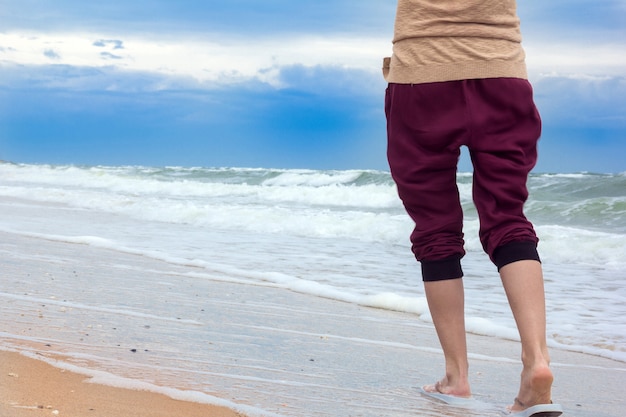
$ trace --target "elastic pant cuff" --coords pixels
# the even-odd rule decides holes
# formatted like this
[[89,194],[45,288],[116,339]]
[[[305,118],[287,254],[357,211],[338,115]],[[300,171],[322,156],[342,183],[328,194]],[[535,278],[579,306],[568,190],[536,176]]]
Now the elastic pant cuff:
[[539,255],[537,251],[537,246],[536,242],[528,241],[524,241],[520,242],[512,242],[499,247],[494,252],[493,257],[494,263],[497,267],[498,271],[503,267],[511,263],[524,260],[533,260],[541,262]]
[[432,261],[428,261],[422,260],[421,263],[422,275],[423,281],[429,282],[432,281],[438,281],[456,279],[463,277],[463,272],[461,266],[461,259],[458,255],[454,257]]

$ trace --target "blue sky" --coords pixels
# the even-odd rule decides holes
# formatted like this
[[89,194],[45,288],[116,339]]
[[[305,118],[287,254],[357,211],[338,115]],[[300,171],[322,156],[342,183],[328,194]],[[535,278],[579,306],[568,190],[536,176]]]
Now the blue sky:
[[[229,166],[331,169],[387,169],[385,154],[386,141],[383,102],[385,84],[380,71],[382,57],[390,54],[396,1],[392,0],[285,0],[173,1],[109,0],[103,3],[74,0],[0,0],[0,159],[28,163]],[[531,80],[544,125],[537,172],[626,172],[626,0],[521,0],[518,5]],[[459,168],[466,171],[471,168],[465,156]]]

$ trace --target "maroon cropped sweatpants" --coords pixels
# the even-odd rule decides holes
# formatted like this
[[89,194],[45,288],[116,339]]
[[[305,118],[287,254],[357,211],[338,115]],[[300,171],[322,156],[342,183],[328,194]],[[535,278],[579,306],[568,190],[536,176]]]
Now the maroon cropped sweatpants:
[[541,130],[541,121],[533,100],[532,88],[527,80],[512,78],[495,78],[418,84],[389,84],[386,94],[385,106],[388,138],[388,161],[402,201],[408,213],[415,223],[415,228],[411,236],[412,250],[422,267],[422,277],[426,281],[462,278],[461,259],[464,255],[463,216],[456,180],[457,167],[461,146],[468,146],[473,166],[473,197],[480,221],[479,236],[484,250],[499,269],[512,262],[528,259],[540,260],[536,249],[538,240],[532,225],[524,216],[523,207],[528,195],[526,184],[528,175],[537,160],[537,143]]

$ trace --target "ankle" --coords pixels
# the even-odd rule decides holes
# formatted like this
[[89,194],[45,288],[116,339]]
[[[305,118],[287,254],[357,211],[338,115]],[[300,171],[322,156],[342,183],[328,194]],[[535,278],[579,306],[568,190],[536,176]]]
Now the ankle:
[[525,369],[548,368],[550,367],[550,357],[547,349],[543,349],[536,352],[530,353],[522,351],[522,355],[521,357],[522,363]]
[[447,366],[446,369],[445,380],[451,385],[455,386],[468,384],[469,374],[469,366],[462,366],[456,367],[458,366],[451,367]]

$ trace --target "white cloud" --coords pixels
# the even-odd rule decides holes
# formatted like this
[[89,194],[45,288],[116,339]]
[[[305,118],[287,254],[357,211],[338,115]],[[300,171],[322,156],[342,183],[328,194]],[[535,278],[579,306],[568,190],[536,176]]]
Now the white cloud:
[[[196,87],[209,88],[216,85],[258,81],[277,87],[284,86],[281,75],[281,69],[294,66],[350,69],[377,74],[383,57],[391,54],[391,41],[383,36],[377,37],[302,35],[285,39],[269,37],[252,39],[228,36],[224,34],[189,34],[174,37],[126,35],[99,33],[72,33],[9,32],[0,34],[0,66],[10,64],[29,67],[56,65],[79,68],[103,68],[115,70],[117,78],[127,72],[154,74],[163,80],[170,78],[177,85],[184,79],[192,80]],[[557,75],[565,77],[594,78],[626,76],[626,43],[600,43],[593,45],[574,43],[544,43],[531,41],[524,44],[531,79]],[[171,83],[163,82],[153,88],[167,88]]]
[[[113,37],[90,33],[80,34],[0,33],[0,63],[9,63],[28,66],[49,65],[53,58],[55,64],[79,67],[114,67],[120,70],[150,72],[179,77],[191,77],[200,82],[219,83],[239,82],[254,78],[279,87],[278,67],[296,65],[312,66],[327,65],[377,71],[382,57],[390,51],[389,41],[371,38],[305,36],[283,39],[228,40],[217,42],[206,36],[196,36],[191,39],[151,39],[135,37]],[[210,36],[218,40],[220,35]]]
[[533,43],[524,46],[527,54],[527,63],[531,74],[557,73],[567,76],[575,75],[579,76],[583,75],[595,77],[601,77],[626,76],[626,43],[612,43],[608,42],[591,45],[584,45],[572,43],[553,44],[545,43]]

